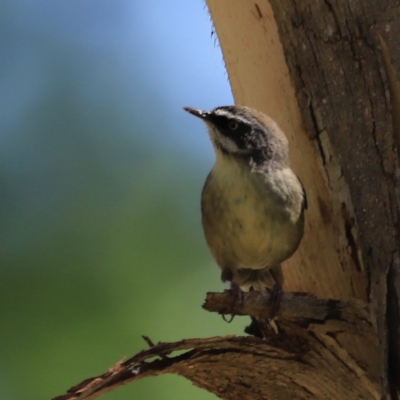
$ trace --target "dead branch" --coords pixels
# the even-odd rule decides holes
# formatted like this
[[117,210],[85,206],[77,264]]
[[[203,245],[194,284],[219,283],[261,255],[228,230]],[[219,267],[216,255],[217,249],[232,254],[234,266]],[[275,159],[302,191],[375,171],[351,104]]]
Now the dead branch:
[[[321,300],[305,293],[284,293],[276,317],[280,330],[280,335],[272,335],[263,339],[249,336],[238,337],[232,336],[184,340],[174,343],[159,343],[125,361],[121,361],[99,376],[87,379],[52,400],[93,400],[118,387],[143,378],[168,373],[175,373],[186,377],[196,385],[214,393],[221,398],[238,399],[281,398],[307,399],[312,392],[317,398],[339,398],[343,399],[366,398],[379,399],[379,385],[372,372],[362,368],[355,361],[341,346],[341,333],[351,331],[369,342],[373,349],[374,328],[369,320],[367,307],[360,302],[346,302],[330,300]],[[208,293],[204,308],[222,314],[250,315],[256,318],[267,318],[271,306],[269,294],[257,292],[245,293],[241,304],[236,304],[230,290],[223,293]],[[361,385],[353,385],[356,377]],[[146,342],[152,346],[152,342],[148,337]],[[173,353],[184,350],[178,356]]]

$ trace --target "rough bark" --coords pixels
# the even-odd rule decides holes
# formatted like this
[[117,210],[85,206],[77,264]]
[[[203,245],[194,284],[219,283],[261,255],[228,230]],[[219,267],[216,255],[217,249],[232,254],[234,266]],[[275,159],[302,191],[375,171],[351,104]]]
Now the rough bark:
[[[399,94],[398,74],[400,70],[400,7],[398,1],[342,1],[281,1],[271,0],[291,77],[310,139],[318,142],[322,158],[326,159],[322,140],[328,140],[350,192],[358,229],[357,251],[362,257],[367,285],[367,296],[374,314],[379,336],[382,343],[381,354],[382,369],[386,368],[387,347],[386,330],[391,334],[390,350],[394,369],[400,363],[399,342],[399,297],[400,291],[398,225],[399,202],[398,189],[398,164],[396,147],[399,141]],[[396,382],[400,383],[399,371],[394,370]],[[335,191],[335,182],[331,182]],[[386,371],[382,371],[383,379]]]

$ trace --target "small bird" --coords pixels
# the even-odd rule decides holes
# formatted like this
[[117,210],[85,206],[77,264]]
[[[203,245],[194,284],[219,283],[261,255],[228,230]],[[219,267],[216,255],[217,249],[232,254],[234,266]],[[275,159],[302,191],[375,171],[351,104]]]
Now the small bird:
[[245,106],[222,106],[209,111],[186,107],[183,109],[206,123],[216,156],[215,163],[205,182],[201,198],[202,222],[206,240],[212,254],[222,271],[221,281],[230,283],[232,290],[240,290],[240,285],[249,290],[262,290],[273,289],[277,286],[280,291],[283,280],[280,264],[291,256],[296,251],[302,238],[304,229],[304,211],[307,207],[306,193],[300,181],[289,166],[288,140],[282,131],[272,119],[259,111]]

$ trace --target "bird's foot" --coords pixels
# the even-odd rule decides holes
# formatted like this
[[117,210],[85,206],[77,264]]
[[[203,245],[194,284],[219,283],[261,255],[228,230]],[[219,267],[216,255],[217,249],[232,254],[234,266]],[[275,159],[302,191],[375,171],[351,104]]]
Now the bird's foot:
[[270,319],[273,320],[279,310],[283,295],[283,292],[282,287],[279,283],[275,283],[273,287],[270,291],[271,300],[271,314]]
[[242,305],[243,303],[243,292],[238,284],[232,282],[230,286],[230,289],[234,298],[235,298],[235,305]]
[[228,321],[223,314],[223,318],[226,322],[230,323],[234,320],[235,315],[234,311],[235,307],[240,306],[243,304],[243,292],[238,284],[231,282],[226,282],[226,283],[230,284],[230,290],[234,300],[232,307],[232,311],[230,319]]

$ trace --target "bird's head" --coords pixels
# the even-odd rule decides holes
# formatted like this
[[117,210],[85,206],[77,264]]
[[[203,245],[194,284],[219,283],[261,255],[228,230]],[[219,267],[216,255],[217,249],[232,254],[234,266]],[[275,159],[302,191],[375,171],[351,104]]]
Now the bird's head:
[[222,106],[209,111],[204,111],[199,109],[184,107],[184,110],[197,117],[203,120],[207,125],[210,137],[215,149],[217,156],[231,156],[243,158],[251,158],[257,165],[269,162],[288,163],[288,142],[286,137],[274,121],[263,113],[248,107],[240,106]]

